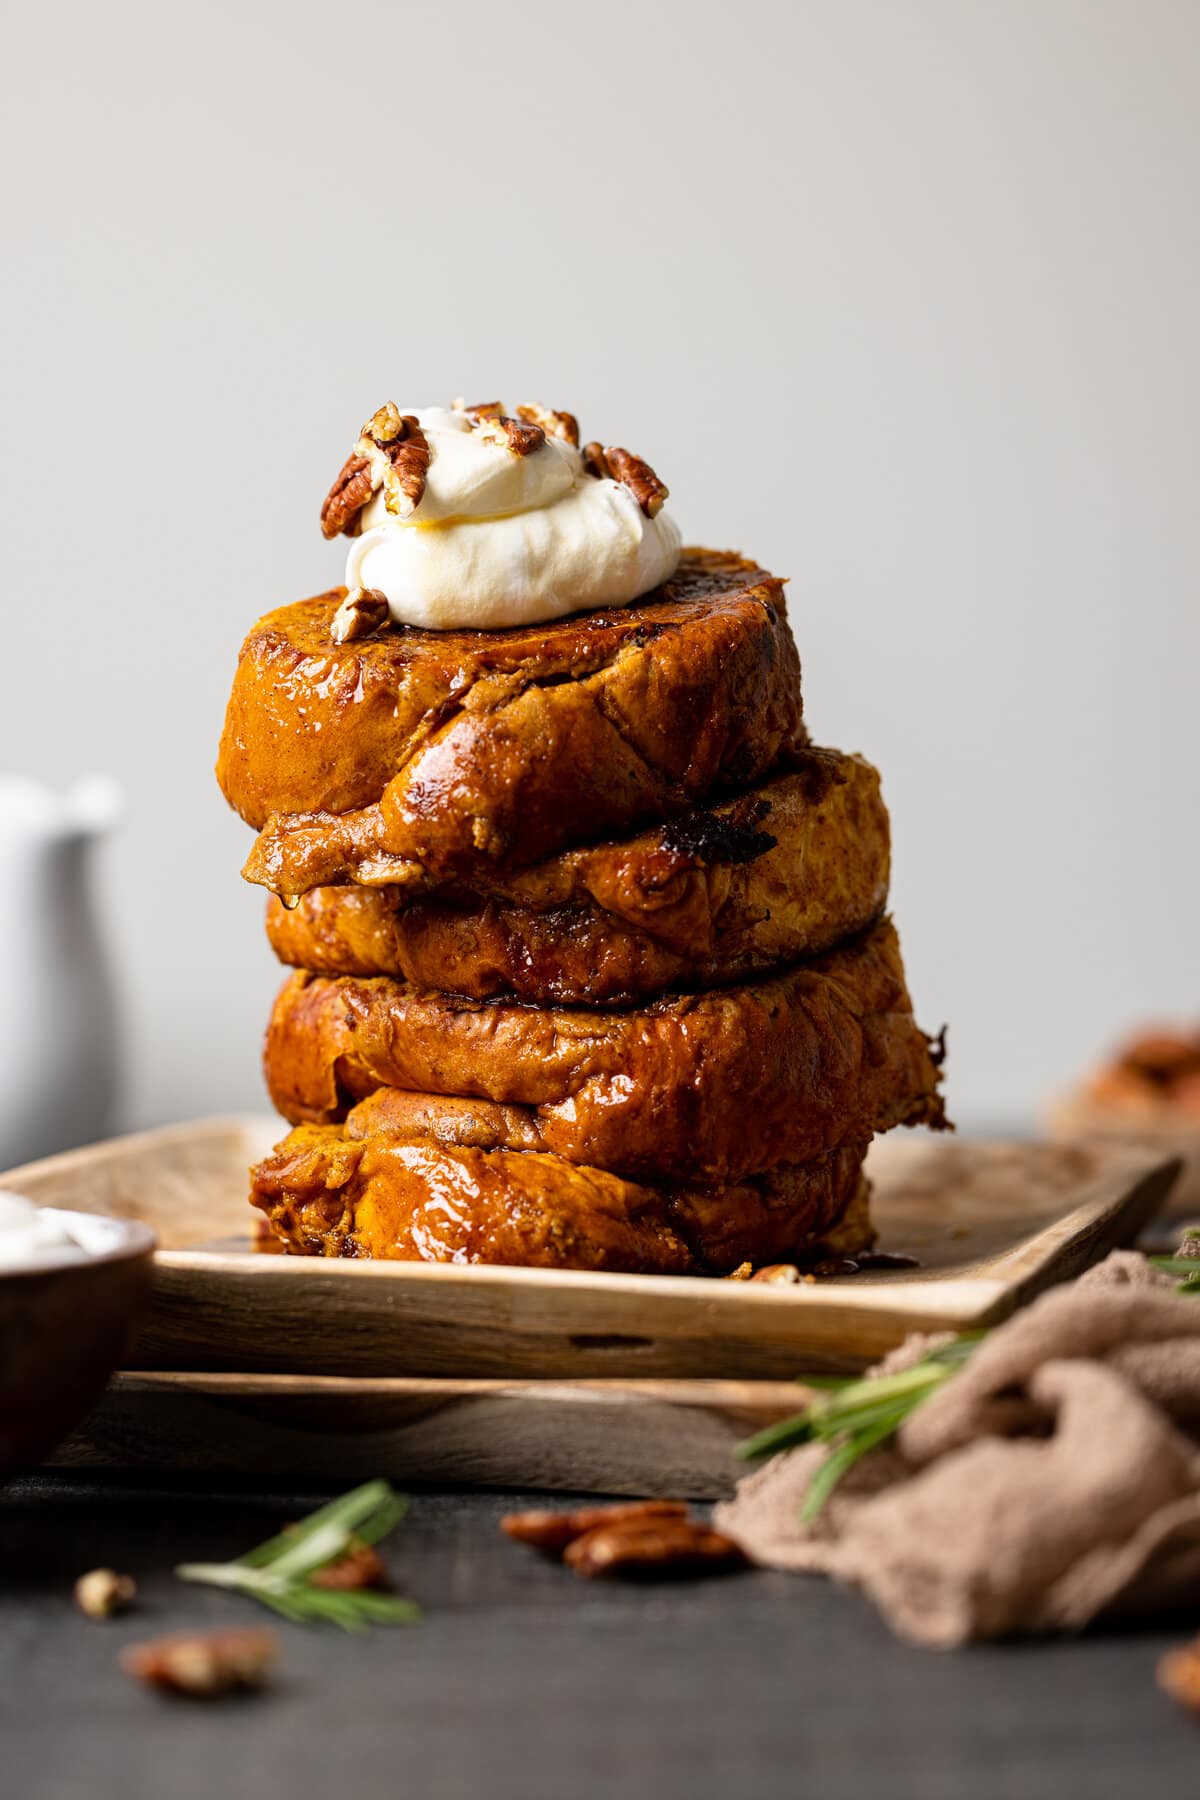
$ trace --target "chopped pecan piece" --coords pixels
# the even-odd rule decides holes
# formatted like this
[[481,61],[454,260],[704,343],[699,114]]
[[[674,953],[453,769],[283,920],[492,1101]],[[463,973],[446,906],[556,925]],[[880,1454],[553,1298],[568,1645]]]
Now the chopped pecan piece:
[[575,1540],[599,1528],[630,1522],[684,1520],[687,1513],[687,1503],[668,1499],[639,1501],[581,1508],[569,1511],[535,1510],[505,1515],[500,1522],[501,1528],[508,1536],[549,1554],[559,1555]]
[[654,518],[670,493],[647,462],[623,448],[591,442],[584,446],[582,453],[585,466],[594,477],[614,480],[629,488],[644,515]]
[[383,447],[403,437],[409,416],[401,415],[394,402],[387,402],[384,406],[377,410],[363,430],[361,435],[367,438],[378,447]]
[[1200,1637],[1190,1643],[1166,1653],[1158,1662],[1157,1677],[1159,1685],[1172,1699],[1194,1711],[1200,1712]]
[[211,1697],[260,1686],[277,1656],[277,1643],[272,1633],[242,1628],[169,1636],[127,1647],[120,1655],[121,1665],[129,1675],[154,1688],[198,1697]]
[[529,424],[538,426],[546,436],[560,439],[578,448],[580,443],[579,425],[575,416],[567,411],[555,411],[534,403],[527,403],[516,408],[517,417]]
[[344,643],[371,635],[383,627],[389,620],[389,609],[386,596],[377,589],[354,588],[349,590],[334,615],[330,628],[332,638],[337,643]]
[[802,1280],[801,1270],[794,1264],[779,1263],[760,1267],[751,1275],[751,1280],[758,1283],[775,1284],[799,1284]]
[[632,1519],[599,1527],[575,1539],[564,1551],[564,1562],[583,1578],[618,1576],[651,1579],[701,1573],[729,1571],[744,1566],[746,1559],[738,1543],[707,1526],[684,1519]]
[[753,1278],[754,1270],[752,1262],[744,1261],[728,1273],[725,1278],[732,1281],[747,1281]]
[[74,1598],[79,1610],[91,1618],[105,1618],[128,1609],[136,1598],[136,1584],[132,1578],[108,1568],[96,1568],[80,1576],[74,1585]]
[[321,508],[321,528],[325,538],[359,533],[362,509],[379,489],[384,489],[386,508],[399,517],[409,517],[423,498],[430,457],[428,444],[415,415],[401,415],[393,402],[388,402],[369,419]]
[[455,410],[463,412],[484,439],[510,451],[513,455],[522,457],[533,453],[545,444],[547,433],[538,422],[526,422],[506,415],[501,402],[482,403],[467,405],[455,402]]

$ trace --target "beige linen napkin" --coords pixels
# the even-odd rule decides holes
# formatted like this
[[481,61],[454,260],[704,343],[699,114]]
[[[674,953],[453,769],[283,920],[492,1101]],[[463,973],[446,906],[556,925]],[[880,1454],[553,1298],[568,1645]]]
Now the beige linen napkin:
[[[741,1483],[734,1498],[717,1508],[715,1523],[764,1566],[826,1573],[864,1588],[900,1636],[938,1648],[1019,1632],[1079,1629],[1098,1615],[1146,1611],[1200,1603],[1200,1296],[1186,1297],[1135,1253],[1118,1252],[1074,1283],[1048,1292],[987,1337],[966,1364],[909,1417],[894,1441],[855,1464],[812,1526],[798,1518],[809,1480],[827,1451],[811,1444],[778,1457]],[[883,1366],[888,1372],[921,1360],[932,1343],[912,1339]]]

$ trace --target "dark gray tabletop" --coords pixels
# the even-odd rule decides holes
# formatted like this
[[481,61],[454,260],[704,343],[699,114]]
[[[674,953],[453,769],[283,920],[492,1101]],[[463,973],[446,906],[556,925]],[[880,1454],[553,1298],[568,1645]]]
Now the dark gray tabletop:
[[[135,1687],[116,1665],[123,1642],[195,1625],[275,1622],[245,1599],[179,1584],[169,1571],[180,1558],[230,1558],[326,1497],[321,1493],[203,1493],[178,1486],[129,1489],[107,1481],[29,1480],[0,1494],[0,1792],[9,1800],[204,1800],[215,1795],[410,1797],[414,1800],[591,1800],[591,1796],[747,1800],[760,1796],[833,1800],[1120,1800],[1193,1798],[1200,1789],[1200,1727],[1157,1692],[1155,1660],[1184,1630],[1096,1634],[1084,1640],[933,1654],[897,1644],[864,1601],[821,1581],[757,1573],[651,1589],[583,1582],[498,1537],[496,1519],[521,1496],[419,1493],[388,1554],[401,1586],[426,1607],[424,1622],[359,1638],[278,1624],[285,1660],[271,1692],[219,1704],[167,1700]],[[105,1563],[137,1575],[143,1600],[137,1616],[94,1624],[73,1610],[70,1587],[78,1572]]]

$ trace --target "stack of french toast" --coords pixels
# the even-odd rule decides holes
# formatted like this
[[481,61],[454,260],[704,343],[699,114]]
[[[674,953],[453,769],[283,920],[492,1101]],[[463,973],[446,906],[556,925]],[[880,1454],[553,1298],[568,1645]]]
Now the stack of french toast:
[[[227,713],[217,774],[227,798],[258,833],[245,874],[271,891],[266,927],[275,954],[291,968],[266,1031],[265,1074],[273,1104],[294,1129],[252,1173],[252,1198],[287,1251],[318,1255],[518,1264],[568,1269],[713,1274],[864,1248],[873,1240],[862,1165],[872,1136],[901,1124],[942,1125],[938,1046],[915,1023],[888,901],[889,827],[877,773],[862,757],[810,745],[802,716],[800,668],[780,580],[735,554],[685,549],[667,578],[635,600],[495,630],[398,624],[381,590],[350,586],[268,613],[245,639]],[[324,529],[355,536],[371,503],[420,509],[418,418],[389,408],[370,422],[325,504]],[[642,510],[666,491],[640,460],[597,445],[578,451],[579,479],[617,484]],[[475,411],[579,443],[571,415],[494,407]],[[498,454],[520,452],[493,426]]]

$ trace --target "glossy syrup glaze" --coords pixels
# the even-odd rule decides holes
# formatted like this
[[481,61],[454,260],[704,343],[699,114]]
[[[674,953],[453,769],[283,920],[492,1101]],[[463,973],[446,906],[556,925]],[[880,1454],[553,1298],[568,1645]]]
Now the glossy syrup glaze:
[[659,1273],[726,1273],[746,1261],[769,1262],[813,1252],[828,1234],[856,1248],[872,1242],[861,1170],[865,1144],[852,1144],[809,1166],[777,1168],[758,1180],[716,1188],[636,1184],[602,1169],[582,1167],[545,1153],[490,1151],[392,1132],[372,1132],[355,1140],[344,1128],[305,1126],[294,1131],[252,1173],[252,1199],[289,1250],[303,1254]]
[[268,1031],[264,1065],[273,1103],[291,1122],[334,1122],[378,1088],[401,1088],[429,1096],[472,1097],[524,1109],[542,1147],[576,1163],[614,1169],[632,1177],[725,1182],[785,1162],[809,1162],[840,1144],[901,1123],[943,1123],[936,1050],[912,1018],[894,927],[886,921],[846,945],[756,985],[671,997],[628,1011],[541,1008],[508,1002],[476,1002],[390,980],[294,976],[283,986]]
[[568,846],[688,811],[717,787],[751,782],[804,741],[798,661],[777,579],[731,555],[696,550],[658,594],[616,612],[580,615],[543,627],[496,633],[387,631],[339,646],[329,633],[341,590],[267,615],[243,644],[222,736],[217,774],[228,800],[261,834],[245,869],[247,877],[290,897],[331,882],[446,879],[488,866],[523,867]]
[[481,999],[507,994],[538,1004],[598,1005],[636,1002],[671,989],[721,986],[818,952],[870,925],[884,909],[889,879],[889,827],[876,772],[864,759],[823,750],[797,752],[794,769],[730,800],[628,839],[570,851],[528,870],[483,877],[474,893],[465,886],[430,893],[348,886],[314,888],[289,910],[274,897],[268,904],[267,933],[280,960],[315,973],[360,976],[387,975]]

